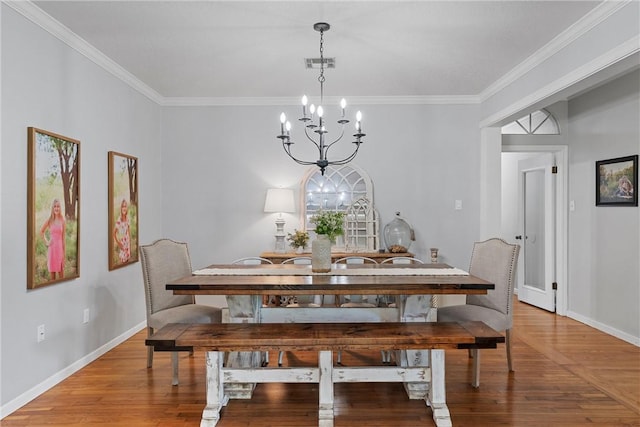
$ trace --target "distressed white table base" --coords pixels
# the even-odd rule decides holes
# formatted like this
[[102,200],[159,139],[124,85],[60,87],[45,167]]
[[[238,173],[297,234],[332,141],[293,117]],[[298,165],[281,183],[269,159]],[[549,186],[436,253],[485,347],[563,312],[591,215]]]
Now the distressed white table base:
[[395,382],[414,383],[427,382],[433,385],[425,398],[426,404],[432,408],[433,418],[438,427],[452,426],[449,412],[444,399],[444,394],[439,394],[438,389],[444,391],[444,350],[435,350],[431,352],[440,356],[431,358],[431,368],[425,366],[419,367],[333,367],[333,351],[319,351],[318,367],[286,368],[270,368],[266,367],[250,368],[232,368],[223,366],[224,352],[210,351],[206,353],[206,403],[201,422],[201,427],[214,427],[220,419],[220,411],[228,404],[229,396],[225,392],[225,386],[236,384],[244,384],[250,381],[254,383],[319,383],[319,394],[318,423],[319,427],[334,427],[334,383],[372,382]]
[[[397,307],[357,308],[320,307],[314,308],[263,308],[261,295],[229,295],[227,299],[231,323],[299,323],[324,322],[435,322],[437,318],[437,308],[433,306],[432,295],[419,295],[397,296]],[[396,364],[402,367],[421,366],[430,366],[430,352],[426,350],[396,351]],[[229,357],[228,366],[242,368],[258,367],[262,362],[257,353],[241,352],[232,352]],[[405,382],[404,387],[410,399],[425,399],[429,390],[438,387],[422,381],[420,382]],[[250,399],[255,385],[253,383],[228,385],[225,392],[233,399]],[[390,363],[390,357],[383,352],[383,362]],[[436,395],[444,395],[444,388],[436,391]]]

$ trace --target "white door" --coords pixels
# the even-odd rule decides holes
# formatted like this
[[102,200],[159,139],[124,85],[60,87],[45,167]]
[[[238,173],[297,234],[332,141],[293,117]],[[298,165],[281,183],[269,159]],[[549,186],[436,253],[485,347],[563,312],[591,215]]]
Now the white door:
[[522,301],[550,311],[555,312],[555,293],[553,285],[555,281],[555,225],[554,221],[555,211],[555,186],[553,170],[554,158],[552,153],[545,153],[538,156],[518,161],[519,191],[518,213],[519,219],[519,235],[515,237],[520,241],[521,248],[519,264],[518,299]]

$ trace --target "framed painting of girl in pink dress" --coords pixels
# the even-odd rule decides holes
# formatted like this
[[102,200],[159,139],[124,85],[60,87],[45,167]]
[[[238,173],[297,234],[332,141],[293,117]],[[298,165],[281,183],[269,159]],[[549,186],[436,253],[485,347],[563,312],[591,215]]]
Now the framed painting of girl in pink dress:
[[28,175],[27,204],[28,223],[27,238],[27,289],[33,289],[79,277],[80,195],[80,141],[33,127],[28,127]]
[[138,261],[138,159],[132,156],[111,151],[108,155],[108,193],[109,217],[108,221],[109,241],[108,249],[109,257],[109,271]]

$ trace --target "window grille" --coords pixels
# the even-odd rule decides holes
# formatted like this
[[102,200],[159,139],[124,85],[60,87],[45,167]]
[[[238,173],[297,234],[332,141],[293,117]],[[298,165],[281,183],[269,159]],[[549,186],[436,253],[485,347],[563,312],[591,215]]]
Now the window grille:
[[534,112],[506,125],[502,127],[501,134],[511,134],[552,135],[556,135],[560,134],[559,126],[555,118],[551,113],[544,109],[542,109]]

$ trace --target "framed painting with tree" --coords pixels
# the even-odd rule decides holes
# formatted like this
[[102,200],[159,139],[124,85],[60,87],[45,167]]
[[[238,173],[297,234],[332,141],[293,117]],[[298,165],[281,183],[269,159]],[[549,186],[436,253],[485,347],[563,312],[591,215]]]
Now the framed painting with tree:
[[638,155],[629,156],[597,161],[596,162],[596,206],[623,206],[638,207],[638,195],[635,189],[638,182]]
[[27,225],[27,288],[32,289],[80,277],[80,141],[32,127],[28,127]]
[[109,257],[109,271],[138,261],[138,159],[132,156],[115,152],[108,152],[108,221],[109,243],[108,247]]

